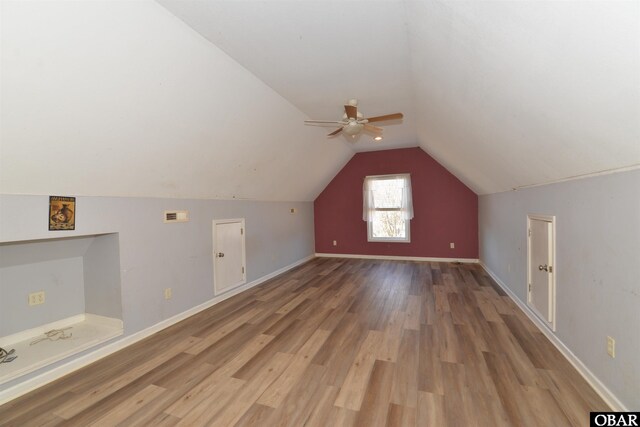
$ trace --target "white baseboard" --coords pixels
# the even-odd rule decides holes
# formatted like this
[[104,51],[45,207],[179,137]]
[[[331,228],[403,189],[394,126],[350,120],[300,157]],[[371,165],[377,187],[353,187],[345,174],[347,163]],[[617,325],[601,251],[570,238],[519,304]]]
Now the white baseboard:
[[397,260],[412,261],[446,262],[476,263],[478,263],[479,259],[459,258],[447,258],[425,257],[401,256],[373,255],[349,254],[318,253],[314,256],[319,257],[346,258],[361,259]]
[[547,326],[544,322],[539,319],[526,303],[519,299],[511,290],[484,262],[480,261],[481,266],[508,295],[551,342],[582,376],[596,392],[610,407],[613,411],[630,411],[588,368]]
[[235,295],[258,285],[272,278],[311,260],[316,256],[311,255],[246,284],[215,297],[201,304],[155,324],[145,329],[124,337],[92,352],[72,360],[62,365],[6,389],[0,391],[0,405],[14,399],[92,363],[154,334]]

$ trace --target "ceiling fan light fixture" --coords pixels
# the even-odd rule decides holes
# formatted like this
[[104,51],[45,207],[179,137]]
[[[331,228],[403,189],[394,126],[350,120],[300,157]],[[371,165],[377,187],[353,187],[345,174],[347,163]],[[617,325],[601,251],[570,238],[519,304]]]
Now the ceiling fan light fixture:
[[390,120],[399,120],[403,118],[403,113],[396,113],[379,116],[369,117],[365,117],[358,109],[357,105],[358,103],[356,99],[351,99],[344,106],[344,113],[341,121],[313,120],[305,120],[305,124],[326,124],[333,123],[341,125],[341,127],[328,134],[327,137],[332,137],[342,132],[346,135],[350,136],[354,139],[364,130],[374,135],[374,141],[380,141],[383,139],[381,135],[383,128],[372,125],[371,123]]
[[360,124],[355,121],[350,121],[348,124],[343,127],[343,130],[346,134],[351,135],[357,135],[361,131],[364,126],[363,124]]

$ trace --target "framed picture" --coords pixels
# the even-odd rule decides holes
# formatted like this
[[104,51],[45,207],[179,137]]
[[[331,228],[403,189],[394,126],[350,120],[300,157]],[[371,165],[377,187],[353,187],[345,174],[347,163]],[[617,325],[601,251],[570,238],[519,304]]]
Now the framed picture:
[[49,196],[49,231],[62,230],[75,230],[76,208],[76,197]]

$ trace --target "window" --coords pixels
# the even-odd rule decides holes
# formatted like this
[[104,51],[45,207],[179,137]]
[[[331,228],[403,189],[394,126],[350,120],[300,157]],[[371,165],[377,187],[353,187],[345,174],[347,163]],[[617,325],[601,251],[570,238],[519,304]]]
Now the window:
[[368,241],[410,242],[410,220],[413,216],[413,210],[410,174],[401,174],[398,175],[366,176],[363,187],[363,220],[368,221]]

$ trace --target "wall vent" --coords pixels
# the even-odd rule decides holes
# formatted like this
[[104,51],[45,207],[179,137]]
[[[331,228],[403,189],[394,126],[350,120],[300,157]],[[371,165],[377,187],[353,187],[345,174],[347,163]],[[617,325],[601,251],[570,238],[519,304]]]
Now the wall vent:
[[188,222],[189,220],[189,212],[185,210],[180,210],[178,211],[164,211],[164,216],[163,223]]

